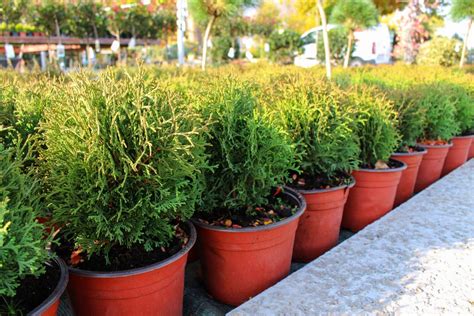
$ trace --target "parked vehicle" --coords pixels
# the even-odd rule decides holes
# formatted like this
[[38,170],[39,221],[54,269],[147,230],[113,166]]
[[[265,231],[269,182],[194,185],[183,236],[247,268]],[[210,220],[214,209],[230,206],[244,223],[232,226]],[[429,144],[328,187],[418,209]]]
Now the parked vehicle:
[[[386,64],[391,62],[391,55],[392,49],[391,36],[387,25],[380,24],[366,30],[355,32],[355,43],[350,64],[352,66],[360,66],[366,64]],[[322,25],[304,33],[301,37],[303,44],[303,53],[295,58],[294,63],[297,66],[307,68],[324,63],[322,56],[322,52],[318,52],[318,42],[323,40]],[[338,25],[328,24],[328,31],[339,27]]]

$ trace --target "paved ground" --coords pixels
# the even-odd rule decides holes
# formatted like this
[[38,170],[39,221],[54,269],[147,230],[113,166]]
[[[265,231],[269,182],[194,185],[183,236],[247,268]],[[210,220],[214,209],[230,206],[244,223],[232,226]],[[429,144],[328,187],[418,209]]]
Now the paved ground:
[[229,315],[287,315],[348,314],[455,315],[474,315],[474,163],[473,159],[370,226],[266,291],[232,311]]

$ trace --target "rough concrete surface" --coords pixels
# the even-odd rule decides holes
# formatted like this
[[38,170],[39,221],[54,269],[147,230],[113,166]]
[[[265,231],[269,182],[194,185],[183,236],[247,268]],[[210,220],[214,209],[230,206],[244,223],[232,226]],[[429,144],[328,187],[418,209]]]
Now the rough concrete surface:
[[316,315],[321,314],[382,315],[474,315],[474,159],[464,165],[349,239],[264,292],[229,313],[231,315]]

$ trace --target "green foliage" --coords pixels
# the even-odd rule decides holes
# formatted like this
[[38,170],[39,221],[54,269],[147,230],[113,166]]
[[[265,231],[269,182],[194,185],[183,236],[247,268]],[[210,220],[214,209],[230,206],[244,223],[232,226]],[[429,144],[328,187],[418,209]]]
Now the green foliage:
[[461,50],[460,48],[462,44],[457,40],[444,37],[436,37],[426,42],[421,45],[418,54],[416,58],[416,62],[421,65],[436,65],[449,67],[459,63],[461,55]]
[[207,189],[203,197],[202,206],[204,211],[211,211],[224,207],[233,210],[245,209],[266,204],[272,188],[283,184],[287,181],[288,171],[295,168],[295,153],[286,134],[278,127],[271,122],[268,117],[258,106],[256,98],[250,92],[254,89],[249,84],[241,83],[233,78],[212,84],[205,90],[207,96],[196,100],[205,115],[211,117],[212,123],[210,127],[208,152],[210,156],[210,165],[214,167],[214,171],[206,174]]
[[270,54],[272,60],[284,64],[288,64],[292,62],[292,58],[296,53],[300,51],[302,46],[302,42],[299,34],[295,31],[288,29],[283,30],[274,30],[271,34],[268,40],[270,45]]
[[377,24],[378,18],[378,13],[373,1],[369,0],[344,0],[338,2],[333,9],[331,15],[331,21],[334,23],[343,25],[346,29],[352,32],[359,28],[365,28],[373,26]]
[[63,2],[56,0],[47,0],[45,1],[41,1],[39,6],[36,7],[36,14],[35,22],[41,30],[50,36],[54,35],[59,36],[62,28],[67,26],[68,22],[70,19],[69,12]]
[[419,100],[420,106],[424,108],[426,112],[426,119],[424,128],[423,139],[426,140],[438,140],[449,141],[454,136],[460,132],[459,124],[456,120],[456,109],[451,95],[447,92],[448,86],[442,83],[432,83],[417,86],[417,90],[420,95]]
[[[330,46],[331,58],[336,64],[341,64],[344,58],[345,51],[347,50],[347,40],[348,34],[347,30],[341,27],[336,28],[332,29],[328,32]],[[318,56],[318,60],[325,60],[324,42],[322,38],[322,32],[321,37],[318,42],[318,48],[317,46]],[[355,48],[356,47],[352,46],[351,56]]]
[[474,18],[474,4],[472,0],[452,0],[451,11],[451,16],[454,21],[461,21],[468,18]]
[[232,16],[237,14],[245,7],[250,7],[255,5],[260,1],[256,0],[217,0],[213,1],[205,0],[190,0],[189,3],[190,12],[199,24],[206,25],[211,17],[217,18],[220,17],[227,17]]
[[354,130],[354,123],[355,113],[353,109],[344,108],[341,99],[344,93],[333,85],[326,84],[322,81],[312,79],[311,81],[293,82],[278,89],[276,98],[270,100],[271,104],[281,116],[282,122],[297,146],[297,151],[300,157],[300,170],[309,175],[325,176],[330,179],[342,172],[349,173],[358,166],[359,152],[360,152],[357,135]]
[[0,300],[8,302],[8,297],[13,297],[22,279],[28,276],[39,276],[45,272],[45,263],[51,258],[46,248],[52,237],[46,235],[44,226],[38,223],[36,219],[39,215],[38,208],[38,183],[32,179],[31,174],[24,174],[25,164],[31,156],[21,157],[28,150],[18,147],[6,148],[0,144],[0,268]]
[[89,254],[107,254],[111,247],[121,245],[130,248],[141,244],[147,250],[166,245],[174,235],[174,226],[177,220],[185,220],[191,217],[204,189],[203,169],[207,167],[205,154],[204,127],[198,115],[186,103],[182,95],[171,86],[161,85],[140,69],[134,73],[107,71],[91,77],[86,73],[72,77],[67,89],[63,89],[54,104],[45,111],[45,119],[41,126],[45,140],[41,156],[43,170],[46,174],[44,185],[50,189],[46,199],[54,221],[63,227],[63,233]]
[[360,148],[360,154],[359,159],[363,167],[373,168],[378,160],[387,161],[398,145],[400,137],[397,130],[397,113],[394,111],[392,103],[388,101],[384,95],[366,87],[356,87],[347,94],[346,107],[356,112],[356,131]]
[[69,19],[70,27],[73,35],[80,37],[102,37],[107,35],[107,18],[102,6],[102,5],[91,0],[87,0],[83,1],[80,1],[76,4],[69,4],[69,10],[74,13],[74,19]]

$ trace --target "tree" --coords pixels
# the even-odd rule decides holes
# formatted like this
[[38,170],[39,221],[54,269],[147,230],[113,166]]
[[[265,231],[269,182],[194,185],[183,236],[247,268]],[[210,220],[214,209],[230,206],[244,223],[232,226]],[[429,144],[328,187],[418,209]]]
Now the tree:
[[467,43],[470,36],[470,30],[471,32],[474,16],[474,5],[473,0],[453,0],[452,2],[451,15],[454,21],[460,21],[468,18],[468,25],[465,38],[464,39],[460,62],[459,65],[462,69],[464,63],[467,47]]
[[[127,20],[126,18],[127,16],[125,11],[121,9],[121,7],[115,4],[107,13],[107,27],[110,33],[115,37],[119,44],[120,44],[121,35],[124,31],[126,27]],[[120,60],[121,62],[120,45],[117,54],[117,59],[120,64]]]
[[66,26],[68,19],[68,11],[66,5],[56,0],[49,0],[45,1],[41,1],[41,5],[37,7],[37,18],[36,22],[44,32],[50,36],[54,34],[58,37],[59,43],[61,43],[61,28]]
[[378,13],[374,3],[370,0],[344,0],[337,3],[333,10],[331,18],[333,22],[344,26],[348,31],[348,42],[345,59],[344,60],[344,68],[348,68],[354,37],[354,32],[358,29],[362,29],[376,25],[378,18]]
[[329,80],[331,79],[331,67],[330,56],[331,58],[330,52],[329,41],[327,25],[326,16],[321,0],[317,0],[317,6],[321,20],[323,28],[323,38],[325,55],[325,59],[326,75]]
[[211,32],[213,26],[216,20],[221,17],[227,17],[235,15],[241,12],[242,9],[247,6],[254,6],[258,2],[255,0],[190,0],[189,4],[190,6],[191,12],[199,24],[206,25],[205,33],[203,37],[202,58],[201,68],[204,70],[206,66],[207,50],[207,45]]

